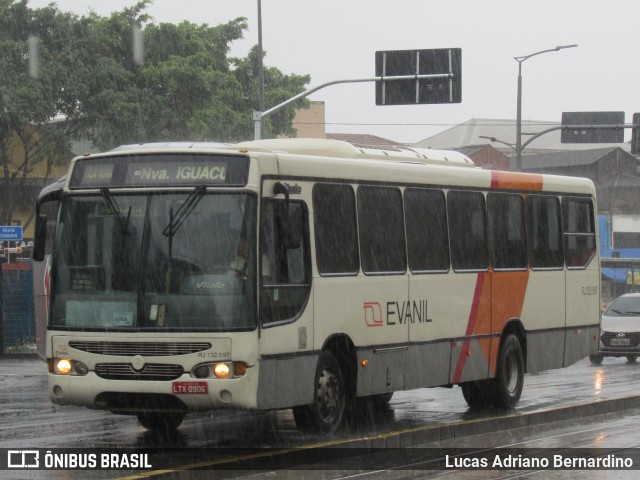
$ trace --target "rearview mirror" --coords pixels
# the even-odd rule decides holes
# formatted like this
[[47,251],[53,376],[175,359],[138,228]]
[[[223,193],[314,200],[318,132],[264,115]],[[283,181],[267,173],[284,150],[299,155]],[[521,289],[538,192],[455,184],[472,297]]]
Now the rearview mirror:
[[38,261],[43,261],[45,256],[46,243],[47,233],[47,215],[40,214],[36,219],[35,231],[34,244],[32,254],[33,260]]

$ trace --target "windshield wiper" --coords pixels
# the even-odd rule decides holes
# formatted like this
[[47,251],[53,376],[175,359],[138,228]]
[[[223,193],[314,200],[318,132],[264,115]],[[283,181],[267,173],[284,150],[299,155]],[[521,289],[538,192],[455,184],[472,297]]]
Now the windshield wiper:
[[172,238],[203,197],[207,187],[203,186],[196,187],[180,206],[175,213],[175,215],[171,209],[169,222],[163,231],[163,235]]
[[115,199],[107,187],[104,187],[99,190],[107,204],[109,211],[114,217],[123,235],[128,234],[128,229],[131,213],[132,208],[129,206],[127,215],[125,220],[120,213],[119,207],[116,202]]

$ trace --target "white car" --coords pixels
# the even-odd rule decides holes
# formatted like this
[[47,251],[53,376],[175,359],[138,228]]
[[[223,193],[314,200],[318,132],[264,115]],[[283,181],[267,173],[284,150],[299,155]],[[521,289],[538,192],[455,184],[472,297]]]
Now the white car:
[[616,357],[626,357],[629,362],[635,362],[640,354],[640,293],[629,293],[620,296],[613,301],[602,315],[600,340],[598,353],[589,356],[591,364],[600,365],[605,356]]

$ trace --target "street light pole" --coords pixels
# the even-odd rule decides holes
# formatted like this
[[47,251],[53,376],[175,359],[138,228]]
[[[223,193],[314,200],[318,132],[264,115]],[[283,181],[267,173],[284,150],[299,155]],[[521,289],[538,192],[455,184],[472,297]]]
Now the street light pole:
[[265,108],[264,91],[264,77],[263,56],[262,33],[262,23],[261,4],[261,0],[257,0],[258,20],[258,52],[259,62],[258,66],[259,84],[259,111],[263,112]]
[[502,144],[507,146],[514,150],[516,149],[516,145],[500,140],[495,137],[489,136],[484,136],[480,135],[478,138],[488,139],[489,140],[493,143],[493,142]]
[[522,171],[522,161],[521,157],[522,149],[521,140],[522,118],[522,63],[528,59],[534,56],[545,53],[558,51],[562,49],[573,48],[579,46],[576,44],[557,46],[555,48],[543,50],[525,56],[513,57],[518,63],[517,103],[516,132],[516,158],[515,171]]

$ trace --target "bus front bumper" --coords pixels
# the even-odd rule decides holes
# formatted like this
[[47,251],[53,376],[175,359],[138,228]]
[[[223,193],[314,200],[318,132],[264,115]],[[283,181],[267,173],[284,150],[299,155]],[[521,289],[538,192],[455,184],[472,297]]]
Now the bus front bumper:
[[172,381],[108,380],[101,378],[92,371],[83,376],[48,374],[49,393],[51,401],[58,405],[73,405],[96,409],[110,410],[116,413],[133,413],[144,410],[164,410],[201,411],[222,408],[232,408],[255,409],[257,404],[256,400],[257,384],[257,369],[249,369],[242,378],[223,379],[196,379],[186,374]]

